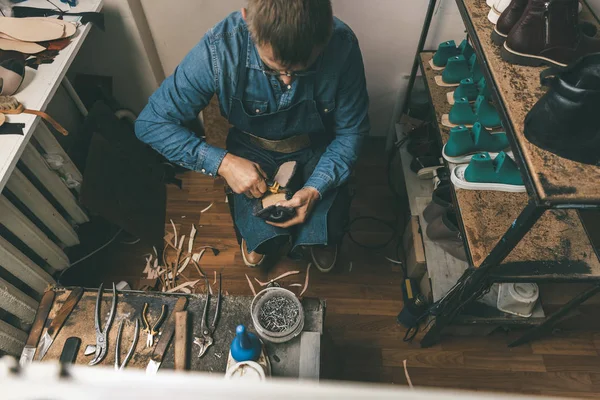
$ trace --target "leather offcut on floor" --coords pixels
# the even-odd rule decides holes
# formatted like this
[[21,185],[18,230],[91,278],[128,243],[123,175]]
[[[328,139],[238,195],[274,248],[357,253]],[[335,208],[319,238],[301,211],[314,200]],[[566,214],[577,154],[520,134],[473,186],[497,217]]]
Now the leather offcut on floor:
[[[452,388],[470,390],[512,392],[577,397],[597,397],[600,392],[600,322],[597,317],[599,298],[592,299],[581,308],[579,315],[563,324],[566,330],[556,332],[550,337],[512,349],[506,346],[518,333],[498,332],[486,337],[445,337],[441,344],[429,349],[421,349],[416,339],[414,343],[403,343],[405,329],[396,323],[396,316],[403,306],[401,289],[402,273],[400,267],[371,252],[354,245],[346,237],[339,266],[330,274],[322,274],[311,267],[309,286],[306,295],[327,300],[325,348],[323,378],[407,385],[402,364],[405,358],[413,384],[418,387]],[[300,270],[301,274],[282,279],[284,288],[294,283],[303,284],[307,263],[283,260],[269,272],[245,268],[236,240],[222,182],[192,172],[182,173],[183,189],[170,185],[168,189],[167,221],[172,218],[180,234],[188,235],[192,224],[198,229],[195,242],[195,249],[208,244],[222,250],[218,256],[207,253],[200,263],[208,276],[222,272],[223,291],[232,294],[251,295],[245,275],[265,281],[290,270]],[[356,171],[357,191],[352,208],[352,216],[373,216],[392,221],[397,201],[388,188],[385,173],[384,143],[380,140],[368,141]],[[136,287],[145,265],[144,254],[153,250],[137,245],[114,244],[104,255],[104,280],[106,284],[123,279]],[[542,285],[542,298],[547,314],[586,285]],[[363,220],[353,227],[354,236],[358,241],[382,242],[390,235],[383,226]],[[188,270],[189,279],[198,279],[194,271]],[[212,207],[204,213],[199,212],[212,203]],[[386,255],[394,257],[395,252],[391,249]],[[204,285],[197,285],[196,290],[201,291]],[[298,293],[301,287],[290,287]],[[170,223],[165,229],[171,231]]]

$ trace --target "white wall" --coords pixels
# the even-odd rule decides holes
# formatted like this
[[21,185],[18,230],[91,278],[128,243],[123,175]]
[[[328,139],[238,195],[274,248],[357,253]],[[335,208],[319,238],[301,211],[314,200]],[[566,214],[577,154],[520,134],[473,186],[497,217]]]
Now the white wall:
[[160,62],[139,0],[105,0],[103,11],[105,15],[105,32],[94,27],[83,45],[68,74],[82,73],[109,76],[113,76],[113,88],[116,99],[125,107],[138,114],[146,103],[148,98],[161,83],[165,76]]
[[[333,0],[334,13],[352,27],[360,41],[366,68],[368,87],[371,103],[372,135],[385,136],[392,122],[396,102],[407,82],[407,76],[410,72],[428,2],[423,0]],[[185,55],[215,23],[233,11],[245,6],[247,0],[179,0],[174,8],[171,2],[151,0],[140,0],[165,73],[169,75]],[[430,36],[431,42],[438,43],[449,38],[460,39],[464,29],[455,5],[454,0],[439,0]]]

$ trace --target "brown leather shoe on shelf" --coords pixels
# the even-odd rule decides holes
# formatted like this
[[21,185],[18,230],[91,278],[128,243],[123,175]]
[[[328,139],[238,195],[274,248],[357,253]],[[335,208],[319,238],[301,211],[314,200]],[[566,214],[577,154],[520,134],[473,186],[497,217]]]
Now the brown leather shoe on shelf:
[[331,271],[335,267],[337,259],[338,251],[338,245],[331,245],[329,246],[310,246],[310,253],[313,264],[322,272],[326,273]]
[[600,52],[600,40],[586,36],[580,28],[578,10],[579,4],[578,0],[530,0],[523,14],[516,25],[512,28],[501,50],[501,56],[505,61],[515,64],[530,66],[539,66],[543,64],[554,65],[563,67],[585,55]]
[[265,260],[266,256],[255,252],[248,252],[246,240],[242,239],[241,247],[241,251],[244,262],[246,266],[253,268],[260,267]]

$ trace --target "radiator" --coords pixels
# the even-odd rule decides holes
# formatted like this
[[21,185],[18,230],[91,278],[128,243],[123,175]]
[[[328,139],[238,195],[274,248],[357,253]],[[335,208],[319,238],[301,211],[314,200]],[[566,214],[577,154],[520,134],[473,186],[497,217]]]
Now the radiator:
[[66,248],[80,244],[75,227],[90,220],[76,197],[82,181],[82,175],[44,123],[39,122],[32,138],[25,149],[18,164],[0,195],[0,353],[20,356],[42,295],[48,287],[56,283],[53,277],[56,273],[69,267],[70,262],[65,252]]

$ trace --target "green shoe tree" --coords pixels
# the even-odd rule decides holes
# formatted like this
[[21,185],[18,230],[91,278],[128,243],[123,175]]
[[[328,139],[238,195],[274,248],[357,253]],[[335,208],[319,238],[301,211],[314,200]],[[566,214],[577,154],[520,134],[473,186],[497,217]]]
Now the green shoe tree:
[[488,153],[484,153],[476,154],[471,160],[465,171],[465,181],[476,183],[496,183],[512,185],[524,185],[519,171],[514,161],[503,152],[499,153],[495,159],[492,159]]
[[463,97],[456,100],[449,113],[449,120],[452,124],[459,125],[472,125],[477,121],[477,117],[468,99]]
[[473,54],[468,60],[470,75],[475,82],[476,82],[480,81],[483,77],[483,72],[477,58],[476,54]]
[[493,128],[501,126],[501,122],[500,117],[497,111],[493,105],[483,96],[479,95],[476,100],[474,107],[475,114],[477,115],[477,119],[484,127],[489,128]]
[[458,50],[460,54],[464,56],[466,60],[469,60],[474,53],[475,53],[474,50],[470,44],[469,44],[467,39],[464,39],[459,46]]
[[462,54],[454,57],[449,58],[445,68],[442,74],[442,78],[445,83],[452,84],[457,84],[463,79],[470,77],[471,73],[469,68],[469,64]]
[[492,134],[477,121],[471,129],[464,126],[453,127],[450,131],[450,137],[444,148],[444,154],[450,157],[458,157],[478,152],[487,152],[498,153],[508,148],[509,144],[506,133],[498,133]]
[[433,64],[438,67],[445,67],[447,63],[449,58],[459,55],[459,48],[456,47],[454,40],[450,40],[442,43],[439,45],[437,50],[433,58]]
[[461,98],[466,98],[468,101],[473,102],[475,101],[480,92],[478,85],[474,82],[472,78],[466,78],[461,80],[458,88],[454,92],[454,98],[455,102]]
[[477,88],[478,86],[478,94],[484,96],[485,99],[489,101],[491,98],[491,93],[486,81],[483,77],[478,81]]

